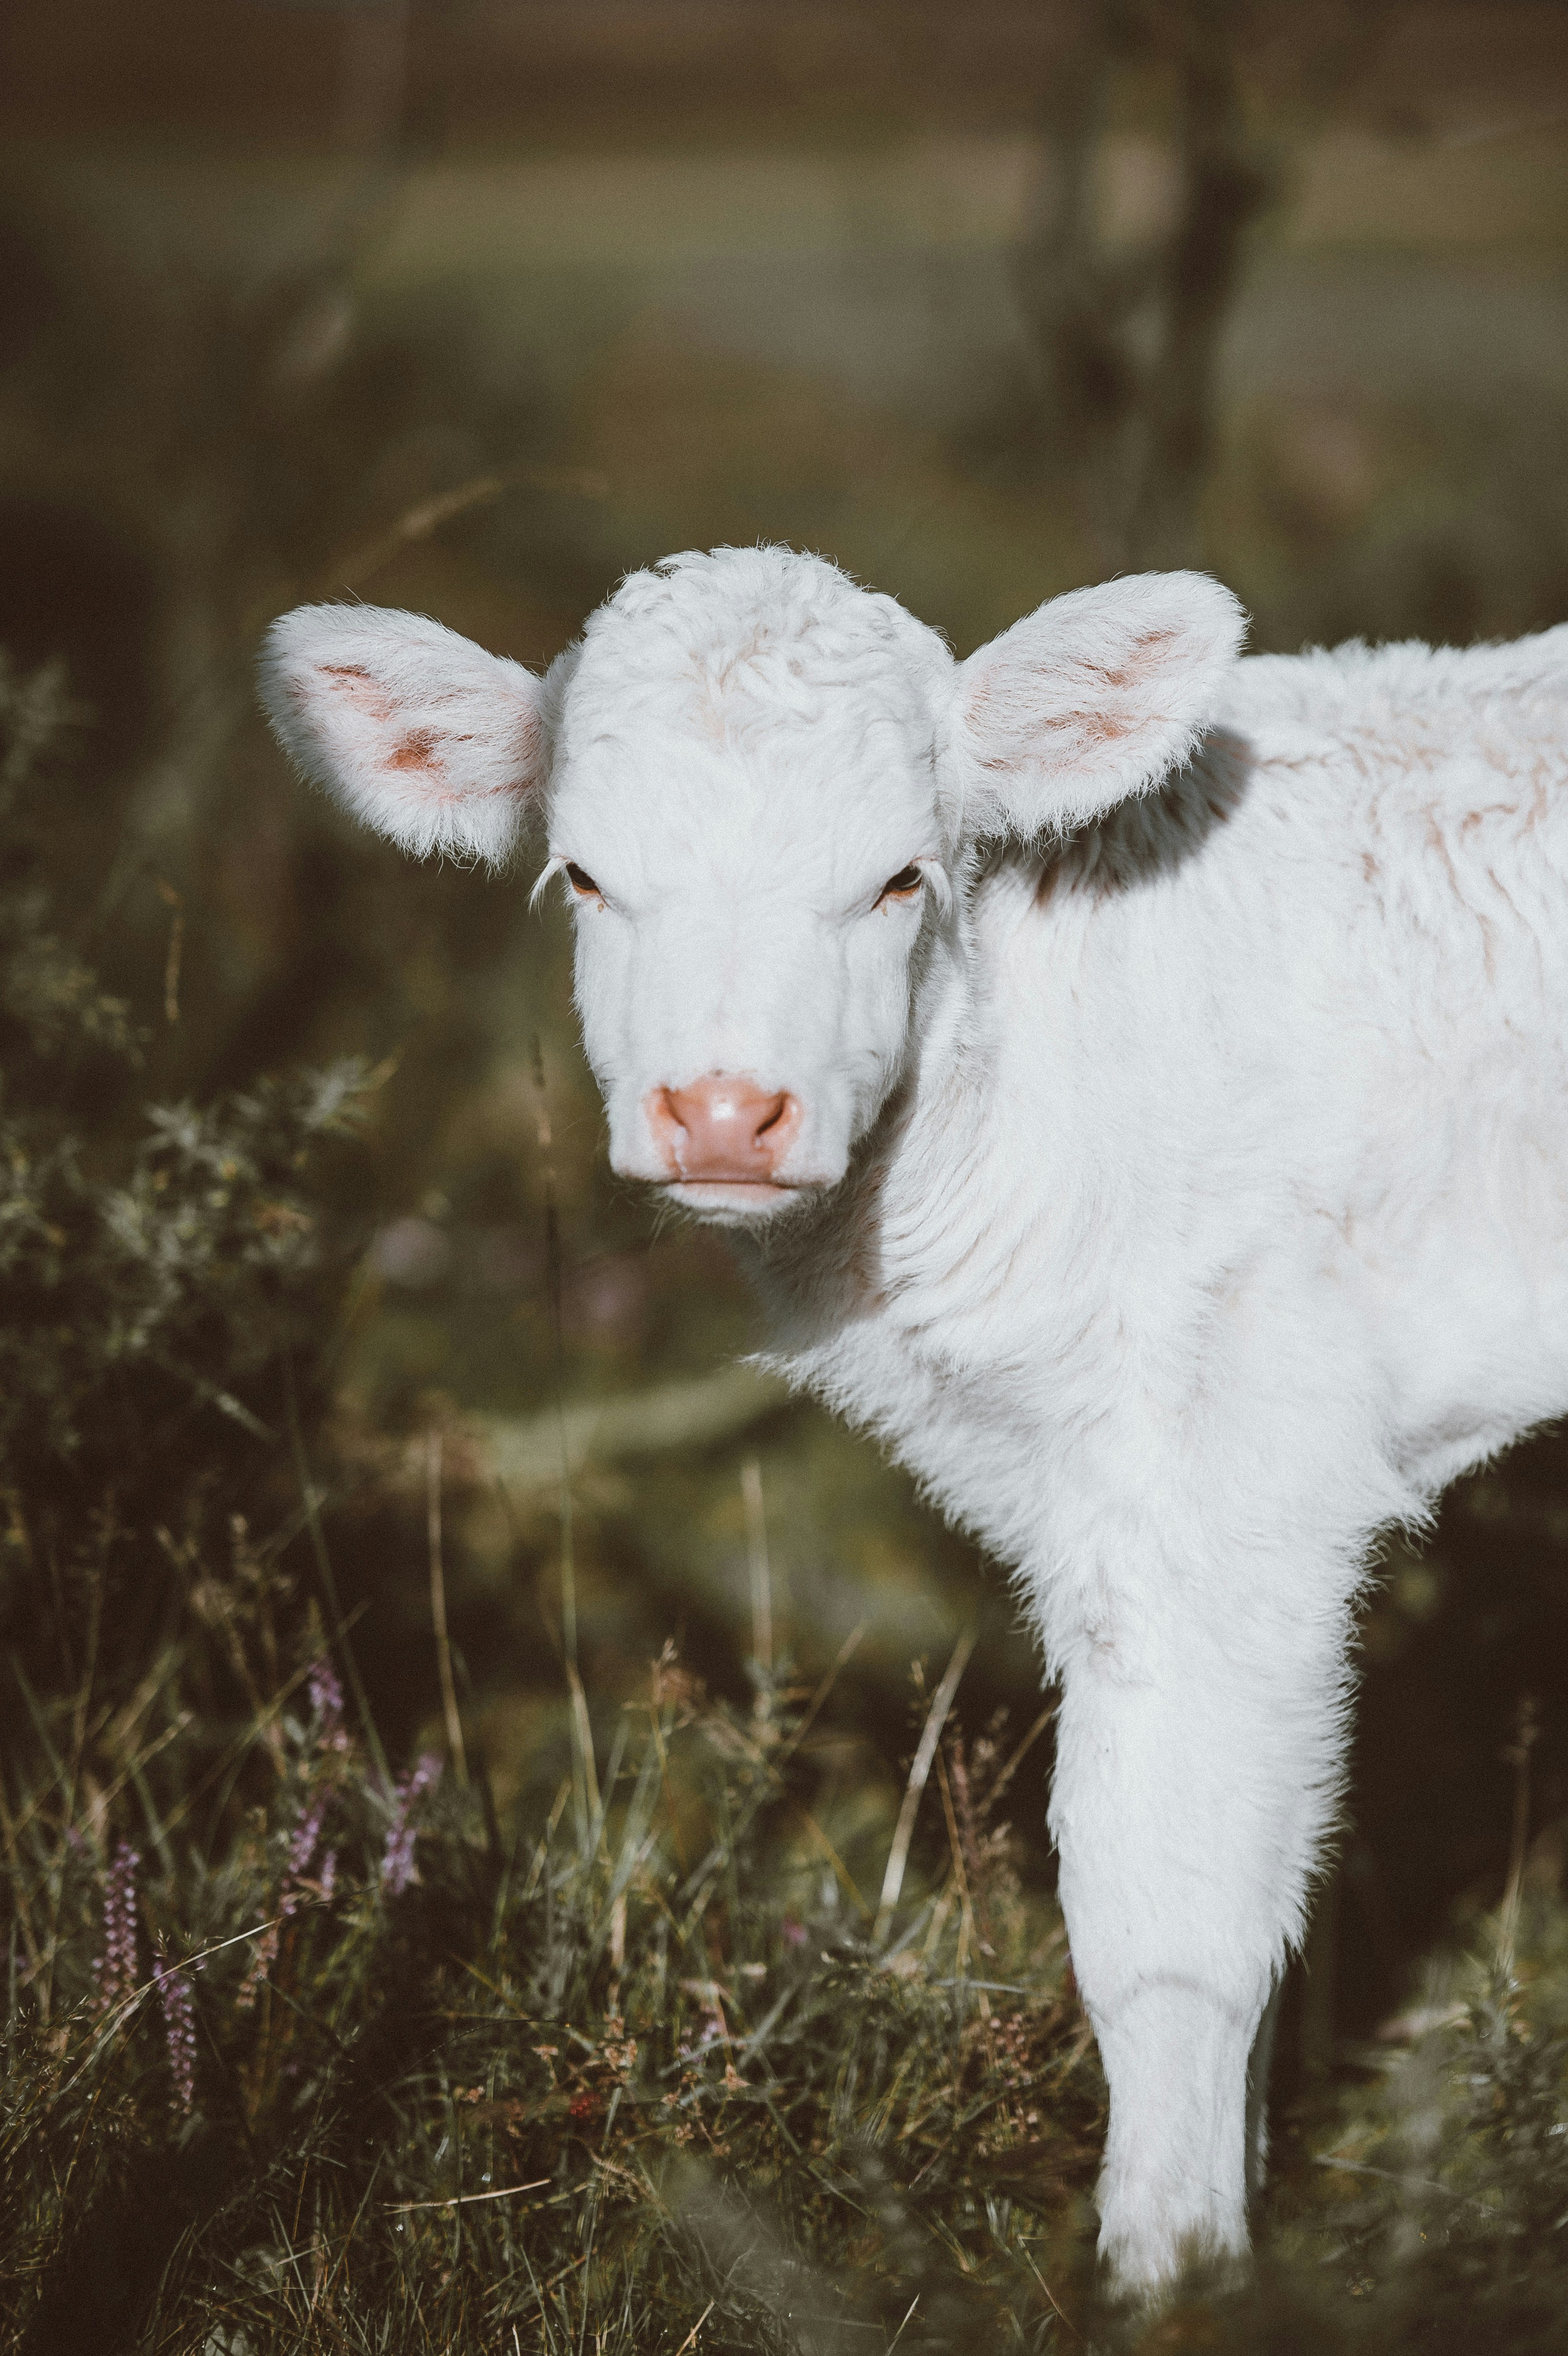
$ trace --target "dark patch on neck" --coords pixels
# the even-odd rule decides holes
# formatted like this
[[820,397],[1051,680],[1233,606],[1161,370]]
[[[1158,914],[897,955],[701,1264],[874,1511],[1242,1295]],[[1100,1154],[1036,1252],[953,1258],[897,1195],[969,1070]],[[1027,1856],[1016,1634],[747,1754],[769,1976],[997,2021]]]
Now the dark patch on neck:
[[1189,762],[1152,792],[1127,799],[1042,852],[1031,847],[1027,856],[1040,865],[1036,896],[1041,905],[1061,891],[1089,891],[1100,896],[1130,892],[1168,878],[1201,851],[1214,833],[1230,821],[1249,790],[1253,766],[1252,749],[1243,738],[1218,727],[1207,734]]

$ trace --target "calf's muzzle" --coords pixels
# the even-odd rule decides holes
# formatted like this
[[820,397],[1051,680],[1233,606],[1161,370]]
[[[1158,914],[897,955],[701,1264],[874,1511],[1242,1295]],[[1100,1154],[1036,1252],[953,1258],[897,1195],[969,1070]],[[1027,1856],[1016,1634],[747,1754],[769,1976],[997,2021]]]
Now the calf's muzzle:
[[721,1073],[700,1078],[677,1090],[667,1087],[651,1090],[645,1106],[649,1129],[672,1182],[773,1185],[781,1183],[777,1173],[800,1129],[801,1110],[797,1098],[784,1091],[767,1091],[743,1077]]

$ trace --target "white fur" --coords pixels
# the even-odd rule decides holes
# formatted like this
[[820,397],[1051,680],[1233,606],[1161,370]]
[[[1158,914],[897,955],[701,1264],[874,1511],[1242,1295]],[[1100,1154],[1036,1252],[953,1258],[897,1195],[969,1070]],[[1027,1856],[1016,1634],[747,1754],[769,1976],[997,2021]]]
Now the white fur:
[[278,619],[268,633],[259,669],[261,699],[280,742],[303,774],[338,800],[351,814],[421,857],[433,851],[500,865],[515,849],[530,791],[541,775],[544,741],[539,682],[517,662],[485,653],[458,635],[420,616],[350,605],[300,607]]
[[965,784],[965,818],[973,831],[1030,838],[1099,816],[1131,795],[1141,793],[1189,757],[1212,712],[1222,677],[1234,662],[1244,633],[1244,618],[1234,597],[1204,575],[1179,572],[1119,582],[1112,594],[1092,587],[1066,594],[1014,625],[962,665],[944,754]]
[[[1075,1968],[1108,2071],[1113,2104],[1101,2194],[1104,2252],[1125,2288],[1157,2287],[1190,2252],[1245,2249],[1247,2060],[1334,1819],[1344,1739],[1351,1606],[1379,1527],[1422,1515],[1444,1483],[1568,1399],[1568,631],[1464,654],[1405,646],[1237,661],[1234,601],[1198,576],[1123,581],[1056,601],[960,668],[931,631],[814,559],[724,550],[631,577],[550,678],[549,847],[603,887],[578,906],[578,996],[621,1170],[661,1180],[642,1108],[647,1091],[723,1069],[797,1096],[805,1116],[784,1174],[806,1183],[756,1215],[724,1206],[771,1305],[783,1369],[887,1440],[946,1513],[1009,1564],[1063,1696],[1052,1819]],[[916,859],[951,888],[879,905],[880,884]],[[434,626],[358,615],[400,648]],[[387,812],[367,769],[335,789]],[[285,623],[303,662],[317,623]]]

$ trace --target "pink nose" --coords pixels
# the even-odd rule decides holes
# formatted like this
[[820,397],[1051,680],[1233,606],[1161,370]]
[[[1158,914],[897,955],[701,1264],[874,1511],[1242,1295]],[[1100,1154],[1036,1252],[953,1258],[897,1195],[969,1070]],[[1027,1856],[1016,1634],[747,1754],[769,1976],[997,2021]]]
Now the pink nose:
[[693,1182],[770,1183],[800,1126],[800,1108],[796,1099],[785,1092],[769,1092],[734,1075],[714,1074],[679,1089],[656,1088],[647,1098],[645,1111],[654,1138],[671,1176]]

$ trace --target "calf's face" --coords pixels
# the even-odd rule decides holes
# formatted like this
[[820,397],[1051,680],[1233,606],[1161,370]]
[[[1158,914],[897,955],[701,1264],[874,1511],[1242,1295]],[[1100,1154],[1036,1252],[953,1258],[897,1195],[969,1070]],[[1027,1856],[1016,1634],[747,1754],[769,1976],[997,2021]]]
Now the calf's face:
[[843,1174],[851,1151],[895,1083],[908,1050],[913,966],[947,892],[957,831],[932,756],[953,664],[939,639],[885,602],[861,596],[824,647],[821,630],[745,633],[738,648],[670,647],[651,676],[639,676],[639,619],[617,614],[588,637],[563,687],[548,805],[548,849],[575,907],[577,995],[587,1052],[606,1099],[613,1165],[716,1219],[766,1219]]
[[936,634],[819,560],[776,550],[722,550],[632,575],[542,680],[419,617],[349,606],[303,607],[273,626],[262,666],[262,695],[281,739],[302,768],[356,813],[411,849],[503,862],[532,819],[549,851],[536,892],[560,875],[575,908],[577,996],[587,1052],[607,1103],[613,1164],[712,1220],[766,1222],[837,1183],[909,1060],[919,971],[956,908],[966,841],[1062,830],[1149,786],[1189,750],[1239,639],[1240,615],[1230,594],[1199,575],[1147,576],[1061,597],[958,666]]

